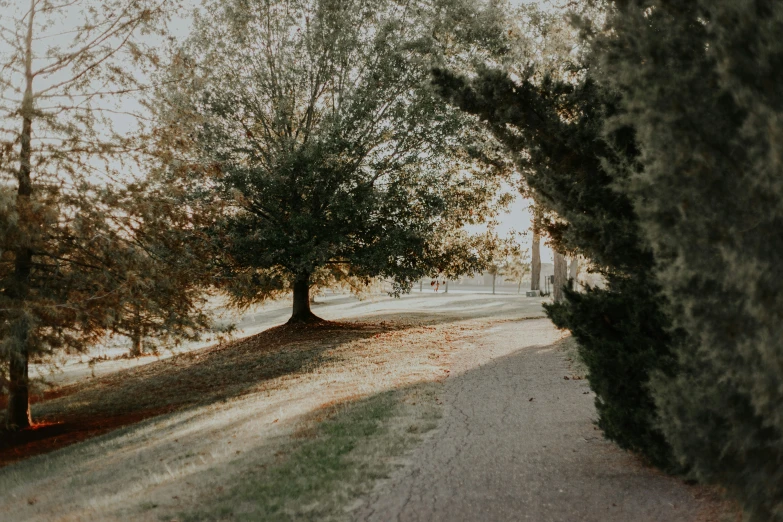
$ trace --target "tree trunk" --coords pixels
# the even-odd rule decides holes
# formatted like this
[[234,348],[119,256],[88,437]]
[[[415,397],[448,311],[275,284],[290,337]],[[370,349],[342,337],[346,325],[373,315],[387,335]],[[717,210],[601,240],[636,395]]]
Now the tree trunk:
[[553,296],[554,302],[561,302],[564,297],[563,289],[567,283],[568,271],[567,262],[565,256],[557,252],[554,252],[554,273]]
[[420,282],[419,289],[420,293],[423,292],[423,279],[421,279]]
[[574,256],[571,260],[569,267],[569,277],[572,281],[572,288],[577,291],[578,288],[578,284],[577,282],[579,270],[579,256]]
[[29,356],[28,345],[29,325],[26,318],[20,318],[17,333],[18,337],[16,350],[12,353],[9,363],[9,395],[5,422],[6,428],[14,430],[27,428],[32,424],[29,403]]
[[132,357],[140,357],[143,353],[143,341],[144,333],[141,325],[142,323],[141,310],[138,305],[133,305],[133,317],[135,328],[132,324],[131,337],[131,348],[129,354]]
[[444,285],[444,293],[448,293],[448,280],[445,280]]
[[[32,193],[31,170],[31,158],[32,120],[34,109],[33,94],[32,47],[33,21],[36,9],[36,2],[31,0],[25,46],[25,67],[26,85],[21,109],[23,121],[20,139],[20,164],[18,175],[17,205],[20,232],[24,235],[31,234],[31,218],[32,206],[30,201]],[[15,350],[10,354],[9,367],[9,394],[7,407],[6,426],[13,429],[21,429],[31,426],[29,403],[29,337],[31,333],[31,321],[20,308],[17,327],[13,329],[16,337]],[[15,249],[14,274],[12,283],[6,291],[10,298],[20,304],[27,298],[32,265],[32,249],[23,241],[21,245]]]
[[297,276],[293,286],[293,308],[292,315],[287,324],[308,323],[315,323],[323,321],[312,313],[310,306],[310,298],[309,294],[310,288],[309,274],[305,273]]
[[138,331],[134,332],[131,338],[132,343],[130,351],[130,357],[140,357],[143,353],[143,348],[142,337],[141,333]]
[[492,294],[495,295],[496,280],[497,274],[492,273]]
[[518,294],[522,293],[521,292],[521,286],[522,282],[521,279],[518,283]]
[[540,245],[540,233],[538,224],[536,219],[534,216],[533,225],[533,239],[531,252],[531,285],[530,287],[531,291],[540,291],[541,268]]

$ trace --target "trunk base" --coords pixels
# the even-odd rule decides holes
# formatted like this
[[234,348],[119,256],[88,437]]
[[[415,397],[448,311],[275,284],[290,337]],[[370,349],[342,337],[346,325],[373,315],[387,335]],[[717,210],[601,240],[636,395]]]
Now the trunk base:
[[29,403],[29,381],[28,372],[29,364],[28,360],[29,356],[26,348],[19,354],[14,354],[9,365],[9,389],[4,428],[9,431],[16,431],[28,428],[32,425],[31,413]]
[[26,392],[22,397],[10,397],[5,419],[2,428],[3,430],[12,432],[19,431],[32,427],[32,421]]
[[144,352],[142,348],[134,345],[129,351],[129,357],[134,358],[138,358],[143,356]]
[[329,322],[317,316],[308,310],[307,312],[298,314],[292,315],[286,323],[288,325],[308,325],[325,323]]
[[313,314],[310,308],[311,300],[309,274],[305,273],[299,275],[295,281],[293,287],[293,306],[292,315],[287,324],[290,325],[297,325],[316,324],[326,322]]

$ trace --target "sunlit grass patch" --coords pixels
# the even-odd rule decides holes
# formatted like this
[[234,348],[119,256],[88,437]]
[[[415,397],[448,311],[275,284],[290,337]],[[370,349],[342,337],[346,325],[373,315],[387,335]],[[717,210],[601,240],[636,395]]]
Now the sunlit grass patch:
[[[372,488],[375,480],[386,477],[395,468],[395,459],[420,440],[422,434],[436,427],[440,414],[435,397],[438,384],[426,383],[403,390],[384,392],[363,400],[335,405],[326,409],[325,419],[317,424],[305,426],[278,455],[275,462],[237,475],[235,483],[211,502],[202,502],[200,510],[181,513],[176,519],[186,521],[221,520],[342,520],[350,517],[346,507]],[[171,520],[171,516],[161,516],[161,520]]]
[[[36,404],[37,418],[44,419],[65,413],[102,422],[110,415],[146,413],[157,407],[162,413],[136,420],[137,424],[114,428],[110,433],[0,469],[0,512],[15,519],[124,520],[231,520],[343,519],[345,506],[360,508],[358,493],[373,487],[373,477],[385,475],[416,440],[435,426],[435,417],[422,413],[436,407],[436,395],[427,396],[423,390],[437,390],[449,378],[453,355],[474,346],[474,342],[497,324],[508,319],[413,312],[369,316],[303,329],[277,328],[233,342],[180,354],[171,358],[71,385],[54,399]],[[340,467],[328,476],[319,471],[324,486],[307,482],[305,501],[292,494],[277,497],[262,487],[261,498],[234,491],[244,483],[262,485],[274,468],[293,465],[298,449],[326,440],[336,440],[326,427],[355,407],[386,393],[396,396],[399,404],[383,415],[368,435],[356,435],[349,451],[339,457]],[[282,498],[274,515],[266,515],[263,499]],[[33,506],[25,500],[36,497]]]

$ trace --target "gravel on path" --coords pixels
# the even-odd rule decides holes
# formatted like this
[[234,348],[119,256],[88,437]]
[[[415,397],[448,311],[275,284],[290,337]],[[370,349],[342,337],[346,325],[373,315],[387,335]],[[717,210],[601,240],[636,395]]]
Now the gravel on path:
[[370,498],[353,512],[355,519],[365,521],[501,521],[510,520],[611,522],[615,521],[654,522],[711,520],[717,503],[699,487],[695,487],[642,465],[637,459],[604,439],[594,424],[595,417],[594,396],[585,380],[573,379],[558,334],[548,319],[502,323],[469,342],[455,357],[443,394],[444,416],[438,429],[412,453],[407,464],[387,480],[378,484]]

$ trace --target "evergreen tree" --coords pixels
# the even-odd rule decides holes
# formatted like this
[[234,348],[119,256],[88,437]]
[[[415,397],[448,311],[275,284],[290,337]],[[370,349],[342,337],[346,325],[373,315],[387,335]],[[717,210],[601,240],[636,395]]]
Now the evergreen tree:
[[642,148],[641,167],[628,186],[659,264],[658,275],[669,297],[674,324],[686,334],[676,346],[678,372],[660,373],[653,384],[662,427],[678,456],[701,480],[721,484],[743,501],[749,520],[783,520],[783,321],[783,271],[778,257],[783,245],[783,177],[779,137],[783,131],[783,42],[783,4],[771,1],[704,0],[691,2],[647,1],[620,1],[594,43],[602,62],[605,83],[623,91],[623,111],[611,126],[633,125]]
[[186,139],[185,160],[171,165],[171,175],[188,187],[188,202],[216,216],[208,231],[216,248],[220,280],[239,307],[293,290],[292,322],[318,321],[310,309],[308,296],[315,274],[331,266],[344,266],[344,273],[362,280],[381,277],[394,280],[394,293],[408,291],[412,283],[426,276],[457,276],[482,268],[482,239],[467,236],[462,225],[480,222],[493,214],[501,177],[506,171],[501,155],[483,140],[474,119],[442,103],[429,84],[429,65],[437,48],[422,11],[394,1],[283,0],[276,2],[238,0],[208,4],[209,17],[197,19],[193,36],[179,53],[183,78],[162,94],[169,131]]
[[[513,155],[543,215],[538,221],[557,251],[586,257],[607,282],[606,289],[590,288],[581,293],[564,289],[565,301],[545,307],[556,325],[570,329],[579,342],[581,354],[589,370],[588,378],[595,393],[600,425],[606,436],[625,448],[639,452],[652,462],[668,468],[674,467],[671,450],[657,424],[657,412],[649,387],[651,373],[671,370],[671,336],[668,317],[662,310],[664,300],[655,279],[653,254],[642,236],[632,199],[621,190],[634,169],[638,154],[633,129],[626,124],[605,132],[605,122],[618,112],[619,97],[616,91],[597,84],[586,56],[553,69],[532,60],[519,64],[500,56],[488,65],[478,64],[470,77],[445,69],[435,69],[434,81],[446,98],[468,112],[479,116]],[[503,28],[497,33],[501,39],[514,32]]]
[[[9,50],[0,66],[0,320],[0,359],[9,376],[3,387],[8,393],[6,428],[29,427],[29,364],[60,348],[81,349],[100,340],[108,332],[143,328],[149,334],[177,334],[201,325],[205,317],[189,315],[198,308],[198,294],[189,291],[192,280],[173,269],[177,264],[160,265],[167,259],[184,258],[163,253],[164,237],[176,252],[176,235],[166,231],[179,208],[150,208],[157,199],[131,186],[122,188],[117,180],[125,168],[132,168],[138,147],[132,139],[113,133],[113,117],[121,110],[107,101],[141,87],[121,60],[130,55],[136,66],[148,57],[148,51],[134,36],[158,29],[166,14],[165,3],[140,0],[76,1],[30,0],[21,6],[14,2],[0,1],[4,13],[0,33]],[[73,21],[73,29],[52,39],[62,19]]]

